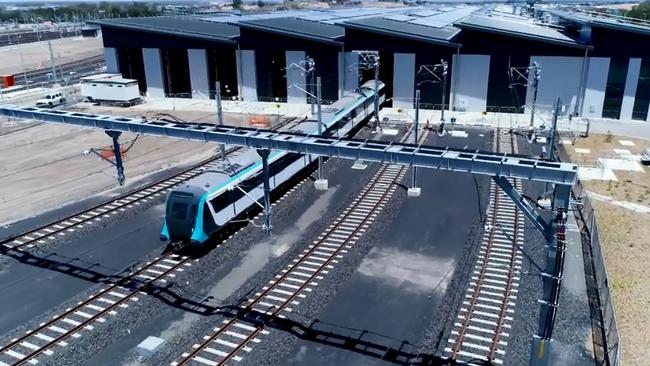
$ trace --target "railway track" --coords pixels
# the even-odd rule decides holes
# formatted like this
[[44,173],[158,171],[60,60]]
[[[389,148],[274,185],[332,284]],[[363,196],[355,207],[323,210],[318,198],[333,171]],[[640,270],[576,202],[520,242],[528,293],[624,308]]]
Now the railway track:
[[[292,311],[292,307],[298,305],[334,267],[342,257],[361,237],[385,206],[396,190],[395,182],[399,182],[406,173],[407,167],[395,165],[383,165],[373,176],[360,193],[324,231],[296,258],[242,306],[237,316],[225,320],[203,339],[202,343],[193,345],[192,350],[182,354],[181,358],[170,365],[175,366],[188,365],[217,366],[232,361],[241,361],[245,353],[250,352],[255,344],[260,342],[260,337],[269,333],[264,327],[263,322],[246,322],[246,318],[257,319],[259,315],[272,318],[276,317],[283,318]],[[426,132],[421,138],[426,138]]]
[[[103,55],[98,55],[79,60],[78,60],[56,65],[57,76],[61,79],[62,78],[72,80],[76,80],[88,75],[96,73],[98,69],[104,65]],[[24,73],[18,73],[14,75],[15,82],[19,85],[24,85],[25,75],[30,85],[34,84],[47,82],[54,83],[53,77],[47,75],[52,73],[52,70],[50,66],[44,68],[28,71]],[[70,74],[72,72],[75,74]]]
[[[46,244],[87,226],[95,224],[114,215],[158,197],[165,194],[175,186],[201,174],[206,170],[217,168],[220,163],[220,157],[214,157],[195,165],[161,181],[155,182],[101,204],[39,227],[35,228],[23,233],[0,240],[0,253],[9,250],[21,250],[28,249],[38,244]],[[225,151],[230,159],[242,148],[234,147]],[[288,119],[274,128],[282,128],[296,119]]]
[[[453,327],[444,352],[446,357],[460,363],[486,365],[484,364],[503,365],[509,335],[512,325],[520,278],[522,256],[518,248],[524,245],[524,216],[501,189],[492,182],[490,193],[490,204],[487,211],[488,218],[479,253],[479,257],[474,267],[469,286],[464,296],[463,302]],[[495,144],[499,152],[509,153],[516,152],[516,139],[510,134],[506,138],[498,129],[495,135]],[[516,188],[521,189],[521,183],[516,179],[513,184]]]
[[[158,197],[177,185],[202,173],[206,170],[213,168],[220,163],[216,156],[205,161],[164,180],[150,184],[144,187],[88,209],[21,234],[0,241],[0,252],[11,250],[27,249],[39,244],[45,244],[64,236],[84,227],[97,223],[114,215]],[[231,148],[227,152],[231,156],[238,148]]]
[[23,335],[13,339],[8,343],[0,347],[0,366],[15,366],[27,364],[37,364],[40,358],[54,354],[58,348],[66,347],[71,338],[76,339],[93,330],[96,325],[106,322],[109,317],[116,315],[119,309],[127,308],[129,304],[138,301],[138,297],[152,285],[163,284],[170,278],[191,265],[191,258],[173,253],[169,253],[153,260],[115,283],[104,288],[72,307],[42,323],[37,327],[28,331]]

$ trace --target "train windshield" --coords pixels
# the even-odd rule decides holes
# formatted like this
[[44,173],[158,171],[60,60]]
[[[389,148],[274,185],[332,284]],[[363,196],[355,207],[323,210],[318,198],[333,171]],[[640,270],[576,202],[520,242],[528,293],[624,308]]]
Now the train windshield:
[[188,205],[187,203],[179,202],[173,202],[171,209],[171,212],[169,212],[169,216],[174,219],[185,219],[187,215],[187,209]]

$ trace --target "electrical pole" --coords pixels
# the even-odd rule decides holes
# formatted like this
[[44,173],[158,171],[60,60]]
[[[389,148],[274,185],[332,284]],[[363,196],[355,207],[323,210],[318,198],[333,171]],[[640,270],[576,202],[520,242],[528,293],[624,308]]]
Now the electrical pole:
[[[221,99],[220,83],[218,80],[215,84],[215,95],[217,110],[217,124],[220,126],[224,125],[223,120],[223,115]],[[225,149],[225,144],[220,144],[220,153],[222,162],[226,162]]]
[[306,62],[307,68],[306,68],[309,75],[309,84],[310,88],[307,89],[311,90],[311,92],[310,99],[311,103],[311,113],[313,117],[313,115],[315,111],[315,100],[314,102],[313,94],[317,94],[321,95],[318,93],[314,93],[315,81],[314,82],[315,76],[315,62],[313,58],[311,57],[307,57]]
[[561,101],[559,97],[556,97],[554,105],[554,109],[552,123],[552,127],[550,133],[548,144],[548,154],[547,158],[555,162],[555,156],[554,152],[555,144],[555,140],[557,125],[558,118],[561,108]]
[[[448,67],[448,63],[445,59],[441,59],[439,64],[431,65],[421,65],[419,71],[418,69],[418,74],[424,73],[432,79],[423,80],[417,84],[419,85],[427,82],[436,83],[440,83],[442,91],[441,100],[441,116],[440,120],[443,124],[445,120],[446,92],[447,84]],[[443,126],[441,123],[441,127]]]
[[374,68],[374,103],[375,125],[375,130],[380,129],[379,112],[379,97],[378,93],[379,85],[379,56],[377,55],[373,66]]
[[[417,88],[415,96],[415,109],[414,132],[414,145],[418,145],[419,140],[418,136],[419,128],[419,120],[420,98],[420,90]],[[413,192],[414,194],[417,189],[417,166],[412,166],[412,185],[409,193]],[[407,194],[410,196],[413,194]]]
[[30,85],[28,83],[25,66],[24,63],[24,59],[21,46],[20,43],[17,47],[19,52],[21,62],[21,66],[25,85],[26,86]]
[[54,82],[58,82],[58,80],[56,72],[56,68],[53,51],[52,45],[50,40],[48,40],[48,44],[50,56],[51,65],[53,77]]
[[[531,114],[529,127],[534,129],[534,123],[536,103],[537,100],[539,80],[541,75],[541,69],[537,62],[533,62],[533,66],[530,67],[528,75],[530,80],[532,84],[533,92],[533,96],[531,108]],[[532,78],[530,77],[532,72]]]
[[[317,115],[318,133],[319,137],[323,135],[322,107],[321,88],[321,77],[316,77],[316,88],[317,110]],[[315,183],[315,188],[318,190],[328,190],[328,181],[325,179],[323,179],[322,168],[322,156],[319,155],[317,159],[318,159],[318,166],[317,179]]]
[[311,107],[311,113],[313,117],[315,110],[315,104],[314,95],[316,94],[314,90],[315,88],[315,84],[314,80],[315,74],[315,60],[311,57],[306,57],[305,60],[301,61],[297,63],[293,63],[286,68],[288,69],[293,67],[297,68],[303,72],[307,77],[308,81],[306,94],[308,95]]
[[446,94],[447,79],[448,69],[448,65],[447,61],[441,59],[442,71],[442,96],[441,117],[441,122],[445,122],[444,112],[445,114]]
[[379,75],[380,57],[378,51],[354,51],[358,53],[362,60],[359,65],[365,69],[374,69],[374,115],[375,119],[374,128],[375,131],[380,128],[379,113]]

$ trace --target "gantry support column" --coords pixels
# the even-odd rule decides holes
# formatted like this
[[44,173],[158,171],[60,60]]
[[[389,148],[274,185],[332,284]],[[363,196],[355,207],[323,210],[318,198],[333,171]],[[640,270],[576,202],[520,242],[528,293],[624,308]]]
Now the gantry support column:
[[263,226],[263,230],[270,236],[272,231],[271,214],[272,213],[270,199],[270,175],[269,171],[268,158],[270,150],[262,149],[258,149],[257,152],[262,158],[263,172],[264,202],[264,207],[265,221]]
[[122,132],[109,130],[104,132],[112,138],[113,144],[113,151],[115,156],[115,160],[114,164],[116,167],[117,174],[116,175],[118,182],[120,186],[124,185],[125,179],[124,169],[123,164],[120,145],[119,142],[119,138]]
[[559,301],[560,291],[565,255],[565,239],[567,215],[570,199],[571,185],[555,184],[553,203],[553,216],[547,232],[547,256],[545,273],[542,274],[543,284],[543,299],[540,300],[541,308],[538,333],[533,336],[531,359],[531,365],[538,366],[546,366],[551,364],[550,358],[552,343],[552,334]]

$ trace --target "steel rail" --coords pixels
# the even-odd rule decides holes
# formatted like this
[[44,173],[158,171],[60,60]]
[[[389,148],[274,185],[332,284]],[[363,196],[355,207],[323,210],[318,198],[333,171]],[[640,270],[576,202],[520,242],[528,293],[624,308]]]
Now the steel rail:
[[[284,272],[274,279],[272,284],[249,300],[249,304],[244,307],[239,311],[239,315],[231,318],[222,326],[204,339],[201,343],[190,352],[183,356],[180,361],[174,362],[173,366],[186,365],[222,335],[227,333],[240,320],[242,314],[258,312],[253,308],[262,302],[272,291],[294,274],[295,270],[309,260],[314,253],[322,249],[322,245],[339,229],[344,226],[345,220],[355,214],[355,208],[359,208],[362,204],[367,205],[369,195],[377,192],[373,189],[380,179],[388,175],[393,176],[393,182],[398,182],[403,178],[408,167],[399,165],[397,172],[387,172],[391,165],[383,164],[366,185],[352,205],[346,207],[342,216],[335,219],[334,224],[329,226],[319,237],[308,250],[300,255],[299,259],[289,266]],[[275,306],[273,312],[265,314],[272,317],[276,316],[295,300],[305,289],[309,287],[311,282],[323,273],[323,272],[350,242],[358,240],[356,237],[370,221],[374,220],[371,214],[390,197],[389,193],[391,186],[382,187],[381,197],[374,202],[369,212],[344,240],[313,272],[289,297],[280,304]],[[219,365],[223,365],[237,355],[250,342],[263,331],[264,325],[257,326],[247,337],[238,342],[236,346],[220,361],[215,362]],[[410,129],[401,141],[404,141],[414,130]],[[420,140],[424,140],[428,134],[421,134]]]
[[[14,339],[9,343],[0,349],[0,354],[9,351],[16,346],[34,337],[34,335],[39,333],[62,321],[71,315],[83,309],[89,304],[107,294],[114,291],[119,288],[125,288],[130,290],[129,294],[90,317],[82,321],[77,325],[49,341],[44,345],[34,350],[12,365],[15,366],[23,365],[52,347],[63,340],[80,331],[132,298],[155,282],[161,280],[187,263],[192,260],[190,257],[186,257],[154,278],[142,281],[135,278],[143,273],[177,254],[178,251],[168,253],[160,257],[116,282],[108,287],[103,289],[77,305],[56,316],[20,337]],[[123,286],[135,279],[141,283],[133,289]]]

